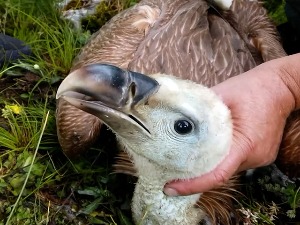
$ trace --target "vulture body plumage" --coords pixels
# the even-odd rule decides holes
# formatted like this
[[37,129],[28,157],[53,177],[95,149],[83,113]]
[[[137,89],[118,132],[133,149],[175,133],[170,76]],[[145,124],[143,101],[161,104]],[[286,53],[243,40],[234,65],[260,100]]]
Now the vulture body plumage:
[[[78,87],[72,91],[71,98],[63,97],[58,99],[57,110],[57,125],[59,141],[66,155],[75,156],[87,150],[90,145],[99,137],[102,124],[97,110],[89,105],[89,109],[83,108],[75,102],[73,98],[82,98],[82,94],[87,95],[86,100],[99,100],[91,93],[99,90],[93,88],[89,91],[82,90],[80,86],[88,84],[92,86],[99,82],[104,89],[106,84],[111,84],[122,87],[124,80],[119,84],[118,75],[114,82],[110,81],[93,80],[87,81],[84,75],[85,73],[98,78],[97,74],[103,72],[99,63],[113,65],[119,68],[135,72],[120,72],[130,74],[136,72],[144,74],[169,74],[185,80],[189,80],[210,87],[250,69],[266,61],[281,57],[286,55],[280,43],[275,27],[268,18],[266,12],[258,2],[245,0],[225,1],[181,0],[142,0],[141,2],[117,15],[98,31],[83,48],[75,60],[70,74],[64,83],[71,82],[74,75],[81,77],[82,81],[78,80]],[[300,156],[292,157],[285,153],[300,148],[292,141],[299,135],[297,123],[299,118],[295,113],[289,118],[279,154],[286,161],[278,163],[292,176],[300,176],[295,168],[300,164]],[[187,223],[173,221],[169,224],[196,224],[204,215],[192,210],[194,221]],[[139,171],[143,163],[148,164],[141,157],[133,158]],[[137,95],[139,90],[131,87],[131,97]],[[190,197],[188,203],[195,201],[200,195]],[[112,99],[101,99],[104,103],[111,104]],[[110,92],[108,87],[107,93],[118,96],[118,91]],[[225,149],[223,155],[215,161],[216,165],[226,154]],[[109,70],[104,72],[113,75],[116,69]],[[149,221],[145,224],[168,224]],[[141,122],[136,120],[137,125],[143,127]],[[173,98],[177,97],[175,93],[168,98]],[[163,185],[159,184],[161,195]],[[59,97],[65,94],[60,90]],[[181,88],[177,89],[179,96]],[[118,106],[112,105],[113,110]],[[149,128],[144,127],[143,132]],[[138,79],[134,74],[134,79]],[[213,166],[207,168],[213,169]]]
[[[275,28],[268,18],[265,11],[257,2],[249,1],[234,1],[230,9],[225,11],[217,8],[217,6],[202,0],[190,0],[186,1],[174,0],[145,0],[122,12],[116,16],[91,37],[90,41],[85,45],[75,60],[71,72],[85,65],[96,63],[108,63],[122,68],[147,74],[161,73],[170,74],[199,83],[209,87],[248,70],[265,61],[280,57],[285,55],[277,37]],[[72,106],[63,100],[59,100],[57,110],[57,124],[59,141],[65,153],[69,156],[77,155],[86,150],[99,135],[101,124],[99,119]]]

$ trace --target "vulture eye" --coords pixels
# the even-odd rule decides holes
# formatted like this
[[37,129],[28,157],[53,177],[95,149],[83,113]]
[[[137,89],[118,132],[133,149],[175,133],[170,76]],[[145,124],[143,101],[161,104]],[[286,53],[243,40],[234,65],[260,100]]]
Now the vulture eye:
[[175,131],[179,134],[186,134],[190,133],[193,129],[193,125],[189,121],[185,120],[177,120],[174,125],[174,127]]

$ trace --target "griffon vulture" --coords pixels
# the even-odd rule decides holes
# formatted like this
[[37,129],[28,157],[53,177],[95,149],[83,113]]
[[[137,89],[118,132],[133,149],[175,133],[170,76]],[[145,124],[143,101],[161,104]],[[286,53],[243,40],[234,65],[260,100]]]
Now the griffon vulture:
[[[75,60],[71,72],[58,91],[57,118],[57,125],[59,141],[66,155],[71,156],[77,155],[84,151],[100,136],[101,120],[116,133],[120,141],[128,150],[141,177],[135,193],[133,208],[135,221],[139,221],[142,211],[153,202],[149,197],[153,192],[155,199],[159,202],[148,215],[146,224],[195,224],[204,216],[203,211],[191,209],[191,203],[195,203],[200,195],[194,195],[177,199],[169,198],[167,204],[174,202],[173,209],[169,204],[165,209],[163,201],[168,198],[162,194],[162,183],[176,178],[189,178],[212,170],[226,155],[231,132],[230,117],[227,109],[208,89],[187,80],[209,87],[246,71],[263,62],[286,55],[280,43],[275,27],[268,18],[265,10],[258,1],[238,0],[209,1],[199,0],[143,0],[134,6],[122,12],[113,18],[95,34],[85,46]],[[297,167],[300,161],[300,156],[296,158],[284,153],[298,151],[298,145],[292,142],[298,135],[298,118],[295,112],[288,121],[280,152],[282,169],[294,176],[298,176]],[[178,211],[194,217],[188,222],[184,219],[177,223],[174,217]],[[175,136],[176,129],[186,132],[192,130],[198,137],[186,135],[182,140]],[[192,144],[190,154],[179,153],[173,149],[187,149],[185,140]],[[221,127],[226,130],[223,137],[215,141],[210,129],[216,131],[217,138]],[[152,138],[155,129],[161,129],[163,139]],[[208,151],[210,144],[219,145],[220,149],[215,152]],[[169,126],[167,120],[177,118],[178,125]],[[167,113],[168,117],[159,121],[160,113]],[[159,183],[150,184],[154,176],[158,176]],[[163,214],[157,213],[157,207],[162,207]],[[164,216],[165,211],[169,213],[168,222]],[[168,146],[168,140],[178,144]],[[139,143],[140,147],[138,151],[133,143]],[[141,74],[157,74],[150,77]],[[215,111],[214,107],[221,108],[220,112]],[[145,170],[150,174],[143,178]],[[202,108],[196,106],[192,103],[197,102]],[[196,159],[199,164],[190,163]],[[134,115],[131,110],[137,110]],[[203,159],[198,154],[204,154]],[[158,151],[163,147],[165,151]],[[169,77],[163,74],[174,75]],[[184,120],[180,120],[180,115]]]

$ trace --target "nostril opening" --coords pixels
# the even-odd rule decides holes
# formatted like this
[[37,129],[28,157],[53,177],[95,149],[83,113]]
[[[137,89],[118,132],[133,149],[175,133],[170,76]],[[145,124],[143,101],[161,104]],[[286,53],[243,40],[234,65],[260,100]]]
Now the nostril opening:
[[131,93],[132,97],[135,97],[136,93],[136,87],[135,83],[133,83],[130,88]]

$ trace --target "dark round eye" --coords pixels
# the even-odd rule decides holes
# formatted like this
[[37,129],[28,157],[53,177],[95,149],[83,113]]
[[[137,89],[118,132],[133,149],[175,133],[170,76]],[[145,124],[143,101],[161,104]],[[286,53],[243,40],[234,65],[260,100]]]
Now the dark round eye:
[[193,126],[189,121],[185,120],[179,120],[175,122],[174,127],[175,131],[179,134],[185,134],[189,133],[193,130]]

